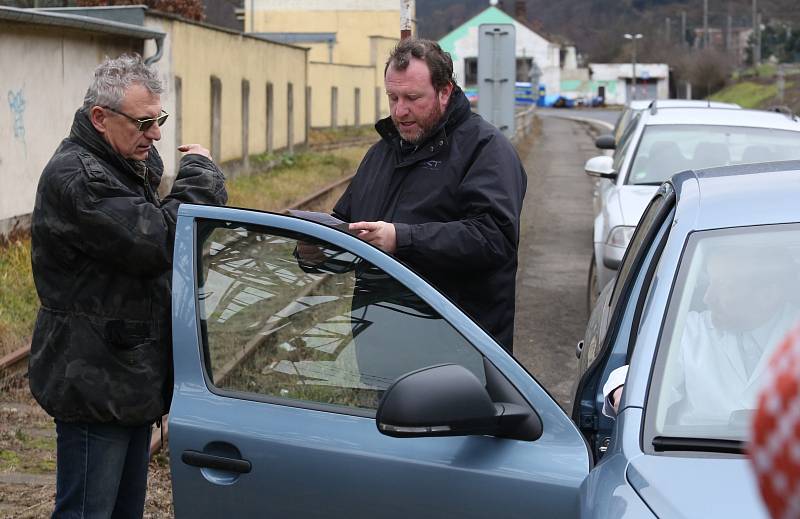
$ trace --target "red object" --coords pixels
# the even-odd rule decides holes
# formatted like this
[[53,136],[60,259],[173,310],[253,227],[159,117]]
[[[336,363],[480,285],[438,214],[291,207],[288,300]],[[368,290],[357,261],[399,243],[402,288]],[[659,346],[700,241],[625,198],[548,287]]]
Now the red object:
[[784,339],[769,361],[769,374],[758,398],[758,404],[752,424],[750,455],[764,502],[773,518],[800,518],[800,325]]

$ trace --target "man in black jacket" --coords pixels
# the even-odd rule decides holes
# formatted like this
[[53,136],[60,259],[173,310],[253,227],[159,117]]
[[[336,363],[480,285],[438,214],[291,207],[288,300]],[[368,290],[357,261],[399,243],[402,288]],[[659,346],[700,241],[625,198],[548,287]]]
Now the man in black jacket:
[[32,220],[32,262],[34,279],[41,303],[32,340],[29,374],[31,392],[44,409],[55,418],[57,437],[57,484],[54,517],[142,517],[146,487],[150,427],[168,411],[172,387],[170,308],[170,279],[177,208],[182,203],[224,204],[227,199],[223,176],[204,147],[195,144],[178,147],[184,153],[172,191],[160,200],[157,193],[164,165],[152,144],[161,138],[161,127],[168,118],[160,103],[161,83],[156,73],[143,63],[140,56],[124,56],[106,61],[97,68],[81,109],[76,112],[69,137],[63,140],[41,175]]
[[350,230],[359,232],[361,238],[398,257],[428,279],[482,325],[507,351],[512,352],[519,218],[526,187],[526,174],[513,147],[500,131],[471,111],[468,100],[454,80],[451,58],[432,40],[407,39],[400,42],[390,55],[385,71],[385,84],[392,116],[377,122],[376,129],[382,138],[366,154],[352,182],[334,208],[335,216],[351,223]]

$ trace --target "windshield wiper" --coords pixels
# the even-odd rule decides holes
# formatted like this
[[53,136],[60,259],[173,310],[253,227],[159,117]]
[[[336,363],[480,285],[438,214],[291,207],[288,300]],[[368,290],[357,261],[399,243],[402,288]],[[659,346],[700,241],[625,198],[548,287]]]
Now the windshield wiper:
[[676,451],[711,452],[720,453],[745,454],[746,443],[740,440],[736,440],[705,438],[696,438],[674,437],[657,436],[653,438],[652,445],[657,452]]
[[652,182],[638,182],[631,185],[642,186],[659,186],[665,182],[666,181],[656,181]]

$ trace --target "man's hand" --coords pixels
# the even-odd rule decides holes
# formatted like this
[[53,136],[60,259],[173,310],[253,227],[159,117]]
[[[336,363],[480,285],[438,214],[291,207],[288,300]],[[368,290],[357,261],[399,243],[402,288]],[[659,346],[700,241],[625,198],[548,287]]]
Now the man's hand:
[[610,396],[610,398],[615,414],[618,414],[619,410],[620,401],[622,397],[622,394],[624,386],[620,386],[615,389]]
[[296,251],[298,259],[308,266],[316,266],[320,265],[326,261],[326,257],[318,245],[308,243],[301,241],[297,241]]
[[178,150],[186,154],[198,154],[203,156],[209,159],[209,160],[213,160],[210,153],[206,148],[199,144],[185,144],[179,146]]
[[396,242],[396,233],[395,226],[391,223],[382,221],[370,222],[365,221],[352,223],[348,226],[351,232],[357,232],[357,236],[363,240],[389,253],[394,253],[397,247]]

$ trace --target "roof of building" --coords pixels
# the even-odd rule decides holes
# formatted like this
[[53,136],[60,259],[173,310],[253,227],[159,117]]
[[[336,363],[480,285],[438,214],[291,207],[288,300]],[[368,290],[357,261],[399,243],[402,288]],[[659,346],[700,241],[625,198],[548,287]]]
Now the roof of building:
[[[142,39],[161,39],[166,35],[164,32],[132,23],[127,23],[105,18],[76,14],[81,10],[76,10],[75,13],[58,11],[46,9],[25,9],[0,6],[0,20],[5,21],[77,29],[98,33],[137,38]],[[137,6],[145,9],[145,6]]]
[[489,24],[512,23],[520,26],[541,37],[546,40],[548,39],[530,27],[525,21],[517,20],[500,9],[494,6],[490,6],[465,22],[438,40],[439,43],[442,48],[449,51],[454,45],[456,41],[464,37],[469,28],[482,24]]

